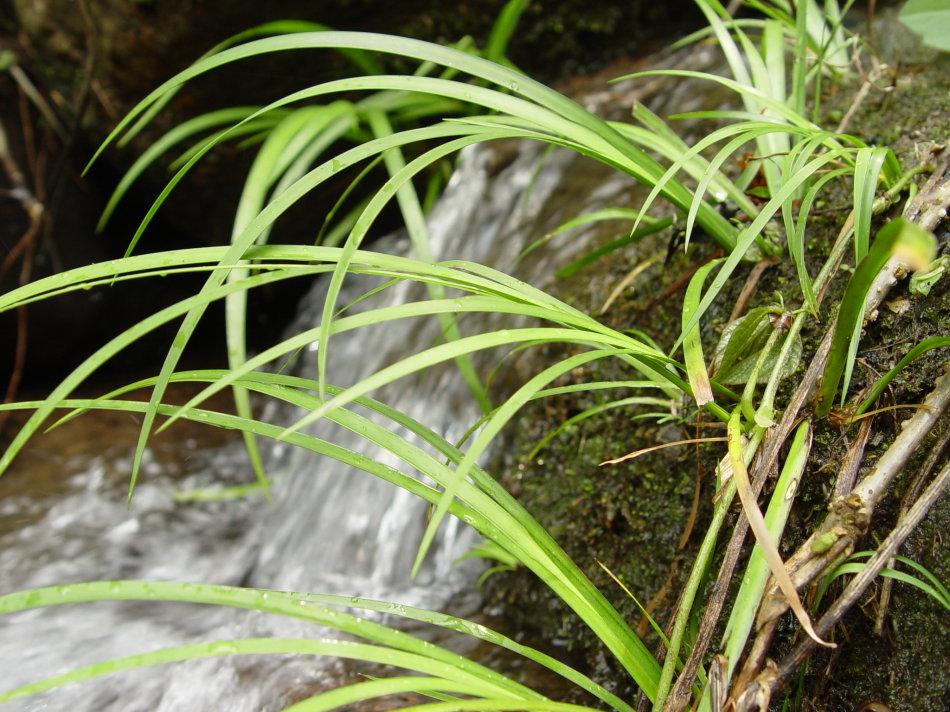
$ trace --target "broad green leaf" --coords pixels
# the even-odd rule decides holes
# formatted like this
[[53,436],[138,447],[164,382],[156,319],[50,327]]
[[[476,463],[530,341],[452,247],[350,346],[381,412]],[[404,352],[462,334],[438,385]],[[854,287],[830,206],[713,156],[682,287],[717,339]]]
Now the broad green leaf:
[[[753,373],[754,367],[774,330],[770,318],[777,315],[770,308],[757,308],[751,310],[744,316],[726,326],[716,350],[714,360],[716,381],[730,385],[747,385]],[[796,335],[778,378],[783,379],[795,371],[800,363],[802,348],[801,338]],[[767,356],[755,379],[756,384],[766,383],[771,378],[780,353],[772,349]]]
[[945,52],[950,52],[950,8],[945,0],[908,0],[903,7],[898,17],[903,24],[916,34],[921,36],[924,44]]
[[718,380],[723,380],[723,375],[728,376],[740,362],[754,358],[764,345],[771,327],[769,317],[774,311],[767,307],[757,307],[750,310],[740,318],[728,323],[724,329],[716,348],[713,363],[714,369]]

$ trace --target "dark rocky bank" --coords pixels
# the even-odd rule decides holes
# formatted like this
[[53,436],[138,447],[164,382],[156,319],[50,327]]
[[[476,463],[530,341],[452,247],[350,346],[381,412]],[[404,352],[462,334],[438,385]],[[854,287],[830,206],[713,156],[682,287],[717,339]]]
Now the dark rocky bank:
[[[604,391],[561,396],[527,408],[500,467],[511,489],[654,648],[659,644],[635,605],[597,564],[602,563],[626,585],[663,626],[668,623],[711,514],[712,474],[723,449],[719,443],[668,448],[613,467],[598,467],[601,461],[650,445],[706,435],[721,435],[678,423],[660,425],[634,416],[650,408],[609,410],[564,431],[531,459],[527,457],[539,440],[570,417],[600,403],[629,394]],[[838,650],[815,655],[789,694],[772,701],[776,711],[787,701],[802,705],[796,709],[836,712],[877,709],[940,712],[950,705],[950,616],[937,602],[915,589],[895,583],[882,636],[875,633],[881,579],[850,613],[837,633]],[[950,59],[923,48],[890,15],[877,20],[871,41],[889,72],[851,119],[847,130],[867,142],[892,147],[907,168],[950,139]],[[550,289],[576,307],[598,314],[613,288],[630,270],[659,251],[665,257],[644,272],[601,317],[615,329],[641,329],[667,349],[678,332],[684,287],[693,270],[715,254],[715,246],[701,242],[667,253],[669,233],[629,248],[618,258],[598,262],[569,280],[554,280]],[[523,570],[494,576],[488,585],[492,599],[506,612],[516,629],[528,630],[540,640],[553,640],[604,680],[626,680],[588,629],[530,574]],[[852,394],[874,380],[924,337],[945,334],[950,318],[950,282],[944,278],[926,297],[909,295],[906,280],[897,285],[862,339]],[[790,554],[824,517],[827,496],[856,428],[841,430],[825,421],[819,424],[806,474],[786,530],[782,555]],[[950,576],[950,554],[944,538],[950,527],[950,501],[945,495],[900,551],[946,581]],[[924,457],[950,424],[945,416],[899,479],[893,493],[875,513],[870,530],[858,549],[874,549],[895,523],[901,498]],[[919,404],[946,363],[946,351],[936,350],[920,360],[893,382],[886,404]],[[851,196],[843,190],[821,205],[806,244],[814,275],[837,232]],[[798,281],[790,261],[766,269],[749,306],[774,303],[778,293],[789,306],[797,305]],[[704,345],[715,345],[751,266],[744,268],[718,300],[701,326]],[[877,418],[860,472],[865,474],[892,440],[908,411],[895,411]],[[850,106],[861,79],[838,82],[827,89],[822,121],[833,128]],[[615,362],[603,361],[572,375],[572,382],[622,379],[630,375]],[[813,323],[804,332],[804,360],[783,387],[786,397],[797,383],[825,326]],[[821,314],[825,325],[847,280],[844,274],[834,282]],[[661,115],[682,110],[663,91],[647,99]],[[773,652],[787,653],[796,624],[789,614]],[[607,227],[584,236],[593,243],[617,238]],[[942,255],[950,250],[946,220],[938,232]],[[550,353],[526,369],[535,372],[563,353]],[[636,207],[644,193],[633,189],[628,207]],[[615,690],[629,699],[634,691],[623,682]],[[714,578],[719,558],[710,567]],[[734,504],[730,522],[739,514]]]

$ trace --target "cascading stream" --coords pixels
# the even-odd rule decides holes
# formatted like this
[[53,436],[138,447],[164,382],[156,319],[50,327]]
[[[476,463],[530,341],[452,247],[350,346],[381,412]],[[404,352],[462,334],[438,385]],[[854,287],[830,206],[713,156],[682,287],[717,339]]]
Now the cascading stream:
[[[86,447],[23,454],[20,482],[37,483],[0,497],[0,593],[67,582],[124,578],[193,581],[364,596],[469,615],[477,611],[476,564],[455,562],[474,540],[471,529],[447,517],[415,582],[408,576],[425,524],[425,504],[402,490],[326,458],[281,444],[265,446],[267,472],[274,480],[272,504],[256,498],[225,502],[175,503],[174,490],[246,482],[249,469],[242,446],[234,439],[222,447],[207,430],[188,426],[153,441],[130,509],[125,500],[135,422],[90,414]],[[590,232],[610,240],[618,235],[594,226],[563,234],[516,266],[516,258],[526,246],[577,215],[608,206],[637,206],[646,192],[623,175],[563,150],[549,151],[534,143],[508,141],[463,150],[451,181],[427,218],[432,252],[439,259],[462,259],[489,265],[541,288],[551,284],[555,270],[589,247]],[[313,626],[253,613],[179,604],[101,603],[34,611],[0,618],[0,688],[7,689],[100,660],[186,643],[256,636],[320,636]],[[237,658],[212,659],[124,673],[5,705],[4,711],[71,710],[139,712],[225,709],[235,712],[271,711],[347,679],[348,671],[338,660]],[[347,386],[384,366],[433,345],[441,337],[436,319],[404,320],[334,336],[329,345],[327,381]],[[451,362],[397,382],[371,395],[455,441],[479,416],[478,408]],[[723,92],[710,82],[654,83],[647,92],[631,80],[604,87],[597,79],[581,100],[588,109],[605,115],[650,97],[650,108],[662,115],[722,104]],[[319,436],[397,467],[399,463],[348,432],[321,421],[311,430]],[[356,306],[361,309],[427,298],[422,286],[403,282]],[[318,282],[301,304],[292,332],[319,324],[326,284]],[[582,309],[597,312],[616,282],[584,283]],[[680,68],[710,70],[717,53],[702,47],[677,55]],[[469,313],[458,320],[464,335],[516,322]],[[408,255],[409,245],[403,233],[372,242],[372,250]],[[374,283],[350,275],[338,302],[343,307]],[[310,349],[298,357],[293,369],[312,378],[316,373],[316,352]],[[265,418],[277,423],[292,423],[301,413],[269,405]],[[659,236],[633,248],[640,256],[665,249]],[[477,370],[487,374],[501,354],[476,354]],[[530,364],[512,380],[529,378]]]
[[[402,490],[329,459],[279,444],[269,449],[268,472],[275,480],[273,502],[174,503],[172,490],[247,477],[242,449],[235,443],[204,451],[199,442],[178,442],[184,479],[171,481],[161,458],[152,449],[130,510],[125,506],[122,478],[129,465],[128,454],[53,459],[59,478],[68,477],[68,486],[45,508],[27,496],[6,498],[0,516],[14,518],[33,508],[32,522],[20,527],[0,525],[0,588],[3,592],[72,581],[120,578],[188,580],[367,596],[441,609],[462,592],[477,599],[473,584],[478,565],[455,563],[473,542],[472,531],[454,519],[446,519],[420,575],[412,582],[408,575],[425,523],[425,504]],[[532,144],[510,144],[500,147],[474,147],[463,154],[451,182],[429,217],[432,251],[441,258],[467,259],[511,272],[516,256],[530,241],[590,203],[604,204],[630,184],[618,178],[575,191],[573,206],[551,197],[563,189],[565,171],[579,161],[564,152],[549,153]],[[183,643],[265,635],[314,636],[314,627],[246,612],[172,604],[103,603],[28,612],[0,619],[0,686],[5,689],[101,660]],[[116,675],[6,705],[7,710],[69,709],[78,712],[89,710],[271,710],[340,679],[342,665],[334,660],[211,659]],[[412,319],[336,336],[330,344],[328,381],[343,386],[438,341],[439,327],[434,319]],[[480,413],[450,363],[419,378],[407,378],[373,395],[456,441]],[[397,465],[352,434],[319,422],[313,430],[337,443]],[[318,283],[301,304],[296,330],[318,324],[325,286]],[[403,284],[384,291],[365,307],[426,297],[419,285]],[[542,283],[555,269],[550,260],[533,258],[518,276]],[[371,249],[407,253],[409,241],[399,234],[375,242]],[[367,278],[350,277],[339,303],[344,305],[368,287]],[[488,328],[487,317],[471,314],[460,322],[464,334]],[[314,351],[299,356],[296,371],[312,376],[316,370]],[[271,418],[289,423],[297,414],[272,407]]]

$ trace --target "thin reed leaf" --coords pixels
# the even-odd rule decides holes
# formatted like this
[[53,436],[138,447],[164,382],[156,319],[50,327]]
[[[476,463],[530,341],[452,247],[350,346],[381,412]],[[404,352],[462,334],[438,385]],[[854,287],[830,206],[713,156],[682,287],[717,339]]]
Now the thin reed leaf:
[[495,21],[490,32],[483,54],[486,59],[497,62],[501,62],[505,60],[508,45],[517,28],[520,19],[528,4],[528,0],[508,0]]
[[623,237],[611,241],[583,255],[555,271],[555,276],[559,278],[569,278],[584,268],[611,253],[626,246],[637,242],[648,236],[662,231],[669,227],[673,224],[673,218],[669,217],[653,221],[649,224],[634,231]]
[[[690,330],[683,342],[683,351],[685,363],[693,397],[699,408],[714,400],[707,369],[703,355],[699,325],[698,321]],[[699,302],[702,287],[708,274],[721,263],[722,259],[711,261],[699,268],[690,280],[685,294],[682,312],[682,320],[684,325],[690,322]]]
[[919,357],[934,349],[950,346],[950,336],[932,336],[924,339],[909,350],[907,354],[899,360],[897,364],[875,382],[864,399],[855,410],[854,415],[858,416],[866,412],[877,400],[894,378]]
[[[96,226],[96,232],[102,232],[121,200],[140,175],[159,158],[174,146],[194,135],[211,128],[234,123],[248,117],[259,110],[259,106],[226,108],[206,113],[177,125],[149,146],[123,175],[110,196]],[[264,128],[268,129],[282,117],[278,111],[273,114],[263,118],[257,123],[250,124],[250,130],[255,131]]]
[[[555,237],[575,228],[606,221],[620,220],[631,221],[638,220],[641,216],[641,212],[632,209],[611,207],[598,210],[573,217],[528,246],[518,255],[516,262],[523,260],[527,255],[546,244]],[[651,222],[652,218],[646,218]]]
[[[402,181],[396,190],[396,197],[416,258],[431,263],[434,259],[429,246],[429,238],[423,210],[411,180],[412,172],[408,179],[402,180],[402,176],[407,167],[401,152],[396,146],[381,154],[392,181]],[[456,365],[462,377],[483,413],[491,410],[491,405],[484,387],[469,357],[465,355],[456,359]],[[386,115],[380,111],[370,111],[366,118],[376,138],[393,135],[393,130]],[[457,321],[451,314],[439,314],[439,320],[443,336],[448,341],[456,340],[462,336]],[[439,285],[427,284],[427,289],[433,300],[445,297],[445,290]],[[374,197],[367,205],[358,221],[370,213]],[[419,163],[425,168],[433,162],[427,158]],[[324,319],[333,319],[332,313],[328,316],[325,309]],[[385,186],[376,194],[383,194]],[[326,354],[328,349],[324,348],[321,353]],[[326,303],[330,303],[329,292]],[[355,232],[356,224],[350,234]]]
[[351,684],[323,692],[285,707],[284,712],[324,712],[382,697],[403,693],[414,693],[442,699],[445,692],[474,694],[472,687],[456,681],[450,681],[434,677],[409,676],[405,677],[389,677]]
[[744,459],[741,426],[741,409],[737,407],[733,412],[728,425],[728,450],[733,473],[733,481],[743,506],[743,510],[763,556],[790,608],[807,634],[818,644],[834,648],[835,644],[824,641],[817,636],[782,560],[775,546],[771,541],[769,531],[751,491]]
[[853,191],[854,195],[853,202],[855,214],[855,263],[860,262],[867,254],[870,243],[870,232],[872,212],[872,207],[879,178],[887,153],[890,149],[878,147],[867,147],[858,149],[855,159]]
[[[881,569],[878,575],[888,578],[913,586],[927,594],[946,610],[950,613],[950,599],[947,595],[946,589],[933,574],[915,562],[899,555],[897,560],[911,567],[928,579],[927,582],[917,577],[895,569],[886,567]],[[841,576],[859,574],[867,565],[853,559],[869,558],[874,552],[867,552],[858,552],[851,556],[850,560],[841,564],[823,578],[816,594],[816,606],[820,603],[832,582]]]
[[[848,283],[839,308],[831,347],[817,396],[818,403],[815,413],[820,416],[827,415],[833,404],[843,374],[851,368],[853,361],[849,356],[852,341],[863,320],[865,299],[872,283],[878,274],[892,256],[912,266],[926,266],[931,262],[936,251],[936,241],[933,235],[901,217],[891,221],[879,230],[866,256],[857,266]],[[842,390],[842,404],[847,395],[847,380]]]
[[570,357],[546,369],[528,381],[500,406],[496,408],[474,440],[462,460],[457,466],[452,479],[445,487],[442,497],[430,518],[422,538],[411,574],[416,575],[433,540],[438,527],[448,510],[448,506],[456,495],[459,485],[467,476],[477,460],[504,426],[527,401],[531,399],[548,384],[564,374],[580,366],[617,353],[612,349],[601,349]]
[[846,167],[829,171],[818,177],[806,191],[799,206],[798,215],[794,228],[791,232],[786,231],[789,253],[793,260],[807,308],[813,316],[818,317],[818,305],[813,280],[808,272],[805,256],[805,239],[807,224],[811,209],[822,189],[831,181],[846,175],[850,172]]
[[683,331],[677,341],[677,345],[682,342],[683,337],[699,320],[719,293],[754,241],[759,235],[767,223],[787,198],[791,195],[817,171],[825,165],[838,157],[839,151],[830,151],[811,160],[787,179],[778,193],[772,197],[748,227],[739,234],[736,249],[729,255],[700,301],[695,314],[684,327]]
[[670,408],[674,405],[671,401],[652,397],[635,396],[604,402],[586,409],[568,418],[541,437],[524,459],[531,460],[555,438],[567,429],[576,424],[609,410],[631,406],[639,406],[650,405]]

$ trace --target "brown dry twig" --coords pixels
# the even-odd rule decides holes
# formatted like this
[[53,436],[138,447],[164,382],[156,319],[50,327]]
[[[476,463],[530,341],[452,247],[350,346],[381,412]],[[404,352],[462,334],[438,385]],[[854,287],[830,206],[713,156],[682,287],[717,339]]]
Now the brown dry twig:
[[611,465],[626,461],[657,450],[691,444],[698,443],[721,442],[727,441],[727,437],[703,437],[697,438],[684,439],[636,450],[619,457],[600,462],[599,466]]
[[833,494],[834,498],[841,497],[849,493],[852,489],[862,461],[865,448],[874,418],[870,417],[862,420],[859,426],[857,435],[849,447],[841,466],[840,473],[836,479]]
[[779,263],[778,259],[774,257],[769,257],[758,261],[751,270],[741,291],[735,303],[729,318],[730,322],[739,318],[744,312],[751,298],[755,293],[759,280],[766,269]]
[[[785,563],[796,587],[800,589],[818,578],[843,557],[852,553],[855,544],[867,530],[873,510],[923,439],[929,434],[950,404],[950,369],[946,369],[924,402],[924,406],[902,424],[901,431],[867,476],[856,485],[851,493],[834,500],[824,521]],[[787,604],[771,579],[762,600],[756,623],[757,634],[742,670],[737,678],[732,697],[737,703],[741,700],[759,699],[762,694],[775,688],[785,673],[777,668],[763,670],[766,655],[779,619],[787,609]],[[816,628],[820,636],[828,628]]]
[[[26,229],[0,265],[0,279],[14,265],[16,260],[21,260],[18,283],[22,285],[29,281],[32,271],[34,245],[45,215],[45,206],[34,194],[27,183],[27,177],[20,168],[10,149],[5,128],[0,120],[0,165],[11,187],[7,194],[19,202],[29,221]],[[12,369],[4,391],[3,402],[10,402],[14,399],[22,378],[26,357],[27,333],[27,316],[25,307],[21,306],[17,310],[16,337]],[[4,411],[0,416],[0,432],[10,415],[10,411]]]
[[[917,501],[927,478],[937,463],[950,439],[950,427],[947,427],[928,457],[908,487],[903,497],[898,517],[898,521],[905,517],[915,501]],[[885,618],[890,599],[893,579],[885,578],[882,583],[875,623],[875,631],[878,635],[882,635]],[[892,569],[895,563],[893,559],[886,565]]]
[[[950,460],[943,465],[937,476],[866,563],[863,569],[849,583],[842,594],[829,608],[817,623],[816,628],[820,635],[824,635],[831,630],[859,599],[879,572],[897,552],[901,545],[923,519],[932,506],[940,499],[950,482]],[[809,639],[805,639],[778,664],[775,675],[771,677],[769,695],[774,694],[788,676],[795,672],[812,650],[813,642]]]

